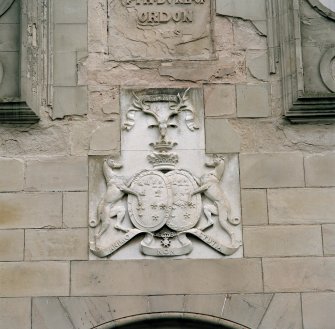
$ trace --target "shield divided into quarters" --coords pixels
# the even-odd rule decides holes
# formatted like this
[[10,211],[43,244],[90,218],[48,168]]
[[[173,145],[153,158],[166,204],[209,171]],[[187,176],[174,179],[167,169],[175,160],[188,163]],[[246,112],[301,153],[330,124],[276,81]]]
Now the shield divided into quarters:
[[164,226],[169,218],[172,207],[172,201],[173,201],[171,188],[167,178],[163,173],[153,170],[146,170],[139,173],[133,180],[130,186],[132,190],[137,192],[139,196],[140,202],[136,196],[130,194],[128,197],[128,210],[131,221],[136,228],[146,232],[155,232]]
[[180,232],[193,228],[199,221],[202,209],[202,203],[200,194],[197,194],[191,197],[191,194],[198,186],[193,176],[187,170],[174,170],[165,174],[171,186],[173,197],[171,214],[166,224],[170,229]]

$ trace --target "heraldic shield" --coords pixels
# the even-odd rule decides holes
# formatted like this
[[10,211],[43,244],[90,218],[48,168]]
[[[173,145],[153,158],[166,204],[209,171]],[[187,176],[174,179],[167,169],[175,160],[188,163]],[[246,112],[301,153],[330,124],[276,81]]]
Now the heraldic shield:
[[128,195],[128,210],[130,219],[133,225],[138,229],[148,232],[154,232],[162,228],[166,223],[170,215],[172,207],[172,191],[168,180],[163,173],[155,170],[144,170],[135,176],[130,186],[133,190],[136,190],[139,196],[138,198],[133,195]]
[[201,196],[198,194],[190,197],[192,191],[194,191],[198,186],[193,176],[187,170],[173,170],[166,174],[168,181],[171,186],[173,198],[172,210],[169,218],[166,224],[170,229],[180,232],[193,228],[199,221],[202,209]]

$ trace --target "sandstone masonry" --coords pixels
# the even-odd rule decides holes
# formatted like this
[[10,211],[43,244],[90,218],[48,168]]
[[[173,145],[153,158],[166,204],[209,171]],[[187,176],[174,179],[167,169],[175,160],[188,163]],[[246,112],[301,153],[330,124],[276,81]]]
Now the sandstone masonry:
[[[276,329],[334,329],[335,319],[335,129],[328,115],[334,108],[334,25],[335,13],[330,1],[308,0],[28,0],[0,0],[0,174],[0,329],[99,329],[127,325],[131,327],[141,320],[179,319],[218,324],[223,328]],[[91,259],[88,223],[96,214],[89,202],[89,189],[103,190],[103,175],[98,161],[110,155],[121,157],[122,114],[119,105],[126,89],[193,88],[203,97],[205,142],[200,145],[207,157],[233,158],[240,186],[235,195],[240,195],[243,244],[242,257],[233,259],[219,255],[212,259],[184,257],[180,259],[141,259],[131,260]],[[4,120],[11,108],[11,122]],[[137,145],[148,136],[137,137]]]

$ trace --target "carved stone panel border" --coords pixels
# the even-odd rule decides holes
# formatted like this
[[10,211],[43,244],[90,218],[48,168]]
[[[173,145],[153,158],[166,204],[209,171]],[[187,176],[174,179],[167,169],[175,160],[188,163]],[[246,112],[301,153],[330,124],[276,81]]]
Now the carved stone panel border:
[[[326,46],[323,54],[319,55],[320,59],[318,65],[313,67],[315,74],[320,74],[315,77],[325,84],[324,85],[325,91],[313,90],[308,84],[306,68],[310,63],[306,64],[308,57],[316,59],[308,43],[302,34],[303,18],[302,10],[309,10],[314,19],[311,19],[311,24],[317,24],[318,20],[322,19],[322,24],[334,24],[330,19],[329,22],[319,14],[319,11],[314,11],[310,3],[315,2],[314,0],[278,0],[277,25],[277,31],[281,52],[281,64],[283,95],[283,102],[286,117],[293,122],[323,122],[334,121],[335,117],[335,95],[331,87],[333,78],[325,73],[325,67],[329,67],[332,56],[327,64],[325,62],[328,57],[322,60],[322,55],[327,54],[327,49],[332,49],[332,39],[321,34],[322,41]],[[317,26],[312,26],[314,32]]]
[[108,0],[108,52],[110,60],[123,61],[139,61],[156,60],[160,61],[171,60],[215,60],[214,39],[213,33],[214,25],[215,4],[214,0],[189,0],[185,1],[175,0],[161,0],[157,1],[149,0]]
[[335,12],[328,8],[318,0],[308,0],[309,2],[318,12],[327,17],[335,20]]
[[240,203],[239,164],[238,154],[221,154],[211,155],[205,153],[205,134],[203,92],[201,88],[122,88],[120,102],[122,127],[120,156],[103,157],[97,156],[89,158],[89,214],[90,236],[90,259],[149,259],[154,257],[203,258],[218,258],[225,257],[238,258],[243,256]]
[[[12,124],[13,123],[36,123],[39,119],[37,112],[41,104],[42,96],[44,92],[44,84],[41,82],[44,81],[44,62],[43,57],[46,52],[46,48],[44,44],[46,28],[45,27],[47,20],[46,16],[47,4],[46,0],[33,2],[26,0],[19,0],[21,9],[20,16],[20,26],[21,36],[20,40],[19,61],[20,71],[18,79],[20,83],[18,94],[11,98],[0,101],[0,123]],[[12,5],[14,1],[3,1],[0,5],[0,13],[5,13]]]

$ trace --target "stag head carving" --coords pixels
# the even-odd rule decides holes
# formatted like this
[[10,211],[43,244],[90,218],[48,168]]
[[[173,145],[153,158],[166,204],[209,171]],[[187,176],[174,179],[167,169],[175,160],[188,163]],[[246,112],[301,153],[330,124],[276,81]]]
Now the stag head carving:
[[189,88],[182,94],[177,94],[176,100],[169,103],[169,111],[167,115],[161,115],[153,108],[152,103],[146,101],[142,98],[134,93],[133,94],[134,99],[132,106],[128,110],[125,123],[123,125],[123,129],[131,130],[135,123],[135,113],[140,112],[149,115],[154,119],[155,123],[150,125],[150,127],[157,127],[159,131],[160,137],[160,142],[165,142],[167,133],[169,127],[176,127],[176,123],[172,119],[177,116],[182,112],[187,112],[185,122],[188,128],[192,131],[199,128],[195,122],[195,116],[193,108],[189,100],[188,94]]

